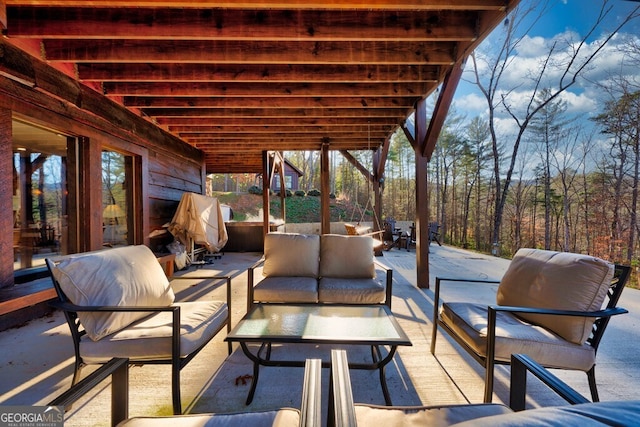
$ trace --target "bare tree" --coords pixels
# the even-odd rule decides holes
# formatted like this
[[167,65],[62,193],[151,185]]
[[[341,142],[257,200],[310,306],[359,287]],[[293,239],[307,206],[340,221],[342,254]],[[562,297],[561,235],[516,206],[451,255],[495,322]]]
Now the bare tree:
[[[506,24],[503,42],[495,55],[483,58],[488,72],[480,67],[479,58],[475,52],[471,57],[475,82],[486,99],[489,110],[489,124],[494,152],[495,208],[493,230],[493,242],[496,248],[500,245],[500,233],[505,205],[513,176],[519,149],[524,135],[532,120],[547,104],[555,100],[568,89],[575,84],[578,78],[590,65],[616,33],[630,21],[638,17],[639,6],[619,23],[600,43],[589,50],[588,40],[602,27],[606,19],[612,12],[611,0],[604,0],[598,16],[588,32],[578,41],[568,40],[564,46],[558,40],[550,46],[548,56],[539,64],[538,69],[532,69],[529,77],[532,88],[523,100],[514,101],[512,95],[518,88],[502,88],[501,82],[514,58],[514,54],[531,27],[546,13],[549,3],[545,0],[526,9],[520,7],[515,10]],[[499,106],[503,108],[505,113],[513,120],[516,130],[506,170],[503,174],[498,153],[500,144],[496,129],[496,113]],[[535,102],[543,86],[551,88],[545,102]],[[547,83],[552,73],[558,74],[557,85],[552,88]],[[562,50],[566,59],[561,64],[554,61],[556,54]],[[532,15],[535,10],[539,11],[533,19],[525,21],[525,17]],[[529,22],[530,26],[523,31],[519,31],[524,22]]]

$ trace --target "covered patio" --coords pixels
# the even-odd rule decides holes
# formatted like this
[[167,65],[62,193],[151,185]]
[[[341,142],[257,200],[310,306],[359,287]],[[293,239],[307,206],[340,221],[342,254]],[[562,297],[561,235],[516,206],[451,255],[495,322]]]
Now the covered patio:
[[[8,0],[0,2],[0,25],[4,36],[0,46],[0,146],[4,162],[1,167],[0,202],[8,214],[1,219],[3,229],[16,229],[26,236],[32,228],[53,225],[56,246],[62,254],[95,250],[112,243],[103,233],[117,224],[117,244],[146,244],[154,249],[164,244],[151,236],[170,219],[183,192],[205,193],[207,173],[260,173],[268,181],[282,168],[280,152],[288,150],[316,150],[321,155],[321,233],[329,233],[329,151],[339,151],[371,184],[377,218],[381,218],[381,202],[390,137],[397,129],[405,133],[415,152],[417,241],[428,242],[429,207],[427,201],[426,168],[468,56],[519,2],[515,0],[305,2],[131,1],[36,1]],[[61,187],[51,213],[40,204],[40,215],[32,218],[32,179],[50,157],[56,159],[57,176],[40,180],[38,192],[47,191],[47,179]],[[105,174],[105,155],[121,159],[123,179],[107,189],[123,193],[105,195],[100,169]],[[15,285],[13,255],[7,250],[0,253],[0,288]],[[428,253],[418,245],[416,258],[419,287],[428,287]],[[373,165],[368,169],[352,153],[356,150],[370,151]],[[29,251],[20,251],[21,268],[30,268]],[[3,233],[0,242],[8,249],[11,233]],[[427,98],[437,92],[436,105],[428,106]],[[118,206],[118,216],[109,213],[108,206]]]
[[[429,353],[433,291],[418,288],[416,283],[414,254],[394,249],[385,253],[381,261],[394,269],[393,311],[402,327],[411,339],[413,346],[400,348],[386,374],[392,400],[395,405],[429,405],[482,402],[484,378],[483,369],[444,335],[440,334],[435,358]],[[183,372],[183,406],[187,413],[251,411],[298,405],[303,370],[298,368],[264,368],[253,403],[245,407],[251,364],[238,347],[229,358],[224,337],[219,335]],[[22,327],[0,333],[0,347],[13,349],[1,365],[0,405],[33,405],[46,403],[69,387],[73,361],[73,351],[68,329],[60,313],[36,320]],[[636,357],[640,348],[635,336],[635,327],[640,321],[640,291],[626,288],[619,303],[631,313],[613,318],[598,354],[597,377],[601,401],[638,399],[634,389],[640,377],[640,364]],[[456,275],[471,278],[500,278],[509,261],[447,246],[431,247],[431,277]],[[165,415],[171,412],[170,386],[166,382],[166,366],[131,367],[130,376],[130,415]],[[260,257],[259,253],[229,253],[214,265],[186,271],[182,275],[225,274],[232,276],[234,310],[231,321],[235,324],[245,312],[246,268]],[[99,393],[74,406],[65,426],[108,425],[110,388],[106,383]],[[351,375],[354,387],[354,397],[357,402],[385,404],[376,372],[354,371]],[[490,302],[496,287],[464,283],[452,287],[443,297],[447,300],[465,300],[471,292],[475,299]],[[174,281],[179,299],[213,298],[218,291],[205,281]],[[545,388],[531,381],[531,392],[528,397],[528,407],[559,405],[564,403]],[[501,366],[496,369],[495,402],[508,402],[509,367]],[[582,394],[588,396],[589,390],[586,377],[583,372],[554,370],[554,372]],[[275,350],[294,357],[320,356],[327,358],[329,350],[286,346]],[[328,370],[323,370],[323,398],[326,409]],[[352,358],[368,357],[368,351],[348,349]],[[48,348],[46,354],[36,349]]]

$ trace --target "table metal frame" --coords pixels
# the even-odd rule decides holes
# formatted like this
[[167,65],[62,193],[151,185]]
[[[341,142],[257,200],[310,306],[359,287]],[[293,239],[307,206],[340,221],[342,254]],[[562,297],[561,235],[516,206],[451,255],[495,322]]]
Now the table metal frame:
[[[329,304],[325,305],[311,304],[256,304],[239,322],[226,338],[227,342],[238,342],[243,352],[253,363],[253,376],[250,389],[246,401],[247,406],[252,402],[258,382],[260,366],[277,367],[304,367],[304,360],[272,360],[271,355],[271,344],[288,344],[292,343],[342,345],[369,345],[371,349],[372,363],[349,363],[350,369],[371,370],[378,370],[382,389],[386,405],[392,405],[385,377],[385,367],[393,358],[399,345],[411,346],[411,342],[400,326],[389,308],[384,305],[365,306],[361,305],[347,305]],[[289,332],[280,329],[271,334],[258,333],[254,334],[242,334],[245,323],[255,319],[258,310],[276,310],[283,316],[294,315],[311,317],[319,312],[330,314],[332,318],[351,317],[346,314],[366,311],[380,320],[384,317],[395,334],[395,336],[355,336],[348,337],[341,333],[327,329],[328,333],[318,336],[305,336],[301,331]],[[249,347],[249,343],[260,344],[258,350],[254,352]],[[330,362],[323,362],[323,367],[330,367]],[[270,316],[265,316],[257,320],[266,321]],[[383,357],[382,347],[389,348]]]

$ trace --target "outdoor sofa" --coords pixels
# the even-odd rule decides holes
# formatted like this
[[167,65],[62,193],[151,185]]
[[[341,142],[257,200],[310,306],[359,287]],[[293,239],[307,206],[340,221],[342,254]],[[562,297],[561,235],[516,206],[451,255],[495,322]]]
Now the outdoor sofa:
[[[311,235],[292,233],[269,233],[265,236],[264,247],[264,257],[248,269],[247,309],[258,303],[384,304],[391,308],[392,286],[392,270],[378,262],[374,256],[374,239],[370,236],[349,236],[333,234],[321,235]],[[256,283],[256,271],[262,266],[262,279]]]

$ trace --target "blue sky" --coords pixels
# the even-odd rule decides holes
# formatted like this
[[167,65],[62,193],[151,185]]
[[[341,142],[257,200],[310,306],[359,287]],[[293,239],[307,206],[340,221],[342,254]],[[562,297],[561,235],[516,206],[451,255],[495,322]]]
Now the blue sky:
[[[517,50],[502,80],[504,89],[508,90],[512,105],[525,105],[533,87],[531,76],[536,74],[537,67],[547,56],[553,43],[556,42],[557,52],[552,59],[554,63],[565,63],[572,47],[594,25],[603,5],[603,0],[547,0],[548,7],[545,12],[528,32]],[[637,78],[636,82],[640,85],[640,64],[631,65],[622,51],[632,41],[640,46],[640,17],[625,27],[609,42],[602,53],[593,61],[592,65],[562,97],[568,106],[568,112],[582,119],[592,117],[601,112],[601,106],[607,99],[603,91],[594,82],[604,83],[621,74]],[[477,87],[469,82],[472,76],[469,72],[471,65],[468,61],[465,73],[454,98],[453,108],[457,113],[465,116],[469,120],[476,116],[487,116],[487,106]],[[604,23],[596,30],[583,48],[587,52],[593,51],[604,36],[617,26],[622,19],[630,14],[640,3],[621,0],[609,0],[606,4],[612,8]],[[490,52],[499,41],[503,29],[500,25],[478,48],[478,52]],[[550,73],[543,86],[557,87],[562,69],[558,68]],[[498,126],[502,126],[502,131],[508,133],[516,124],[503,113],[498,120]],[[545,0],[522,0],[520,8],[525,8],[545,2]],[[538,7],[529,17],[530,22],[542,8]]]

